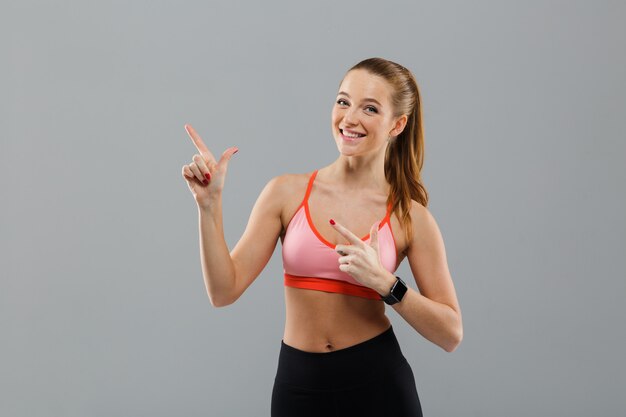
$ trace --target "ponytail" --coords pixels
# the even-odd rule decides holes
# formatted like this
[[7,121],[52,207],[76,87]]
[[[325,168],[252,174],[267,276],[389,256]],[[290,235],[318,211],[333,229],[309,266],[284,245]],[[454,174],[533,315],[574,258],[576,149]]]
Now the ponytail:
[[424,159],[424,140],[420,92],[414,76],[409,70],[397,63],[381,58],[370,58],[360,62],[349,70],[360,68],[367,70],[371,73],[383,77],[392,87],[391,99],[395,112],[395,116],[407,115],[407,122],[405,128],[397,137],[390,139],[386,149],[384,167],[386,180],[390,185],[390,191],[386,203],[392,205],[392,212],[396,214],[403,228],[408,242],[412,240],[413,236],[410,212],[413,199],[427,208],[428,200],[428,193],[422,181],[421,175]]

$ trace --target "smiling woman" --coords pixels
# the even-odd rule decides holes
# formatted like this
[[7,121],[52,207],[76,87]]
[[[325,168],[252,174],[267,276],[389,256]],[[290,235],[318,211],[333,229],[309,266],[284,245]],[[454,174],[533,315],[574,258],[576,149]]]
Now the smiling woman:
[[[399,64],[380,58],[371,58],[360,62],[349,70],[341,82],[331,113],[331,129],[338,151],[338,159],[326,166],[307,173],[281,175],[270,180],[257,199],[242,237],[230,253],[224,239],[221,198],[228,162],[237,149],[233,147],[224,152],[218,162],[191,126],[185,126],[199,153],[193,156],[193,162],[183,167],[183,175],[199,207],[201,262],[207,292],[212,305],[219,307],[234,303],[259,275],[270,259],[280,237],[282,246],[286,311],[285,326],[271,400],[271,416],[422,416],[422,411],[412,369],[403,354],[385,309],[388,304],[425,338],[448,352],[454,351],[461,341],[463,332],[460,309],[448,267],[441,233],[427,207],[428,195],[420,177],[423,160],[423,140],[419,89],[411,72]],[[408,258],[419,293],[394,273],[405,257]]]

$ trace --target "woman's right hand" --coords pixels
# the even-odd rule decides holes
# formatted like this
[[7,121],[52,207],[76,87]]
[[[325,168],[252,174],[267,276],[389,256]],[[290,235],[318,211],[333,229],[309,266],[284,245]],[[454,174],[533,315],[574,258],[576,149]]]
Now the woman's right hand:
[[228,148],[222,155],[218,163],[215,158],[206,146],[200,137],[190,125],[186,124],[185,129],[200,153],[192,156],[193,163],[183,166],[182,170],[182,174],[199,207],[209,207],[211,203],[211,199],[220,195],[223,190],[228,163],[233,154],[239,150],[235,147]]

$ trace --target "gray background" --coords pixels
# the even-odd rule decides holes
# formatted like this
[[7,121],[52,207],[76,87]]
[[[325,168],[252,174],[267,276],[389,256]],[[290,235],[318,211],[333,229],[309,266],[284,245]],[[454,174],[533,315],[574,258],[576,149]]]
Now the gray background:
[[[230,162],[223,204],[226,240],[231,250],[244,230],[252,206],[266,182],[283,173],[312,171],[339,157],[330,129],[330,113],[340,80],[350,65],[373,55],[401,62],[415,73],[422,92],[426,146],[424,179],[431,198],[429,208],[441,228],[464,319],[464,341],[452,354],[421,338],[392,308],[387,309],[404,352],[413,369],[425,416],[623,416],[626,412],[625,317],[626,273],[625,118],[626,102],[626,4],[614,1],[350,2],[43,2],[0,2],[1,77],[0,228],[0,416],[267,416],[284,322],[284,300],[280,243],[265,270],[235,304],[221,309],[211,307],[204,288],[199,258],[197,209],[180,171],[196,151],[182,126],[191,122],[217,156],[233,144],[241,149]],[[411,277],[406,260],[397,275]]]

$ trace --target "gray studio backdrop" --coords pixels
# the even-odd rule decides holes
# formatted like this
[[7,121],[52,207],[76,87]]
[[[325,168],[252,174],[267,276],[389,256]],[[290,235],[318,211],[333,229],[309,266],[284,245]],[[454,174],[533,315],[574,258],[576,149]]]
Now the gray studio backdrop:
[[[199,258],[197,209],[180,171],[196,151],[182,126],[192,124],[217,156],[232,145],[241,149],[230,162],[223,203],[226,239],[231,250],[243,232],[257,195],[271,178],[284,173],[311,172],[339,156],[330,129],[330,113],[341,77],[352,64],[374,55],[401,62],[415,73],[422,92],[426,150],[424,179],[431,196],[429,208],[440,226],[464,319],[464,341],[454,353],[447,353],[422,337],[391,308],[387,309],[404,352],[413,369],[425,416],[622,416],[626,414],[625,314],[626,276],[625,116],[626,104],[626,4],[618,1],[422,2],[210,2],[53,2],[3,1],[0,5],[0,188],[0,417],[64,416],[267,416],[284,323],[284,298],[280,241],[268,266],[234,305],[213,309],[206,295]],[[411,277],[406,260],[397,275]]]

